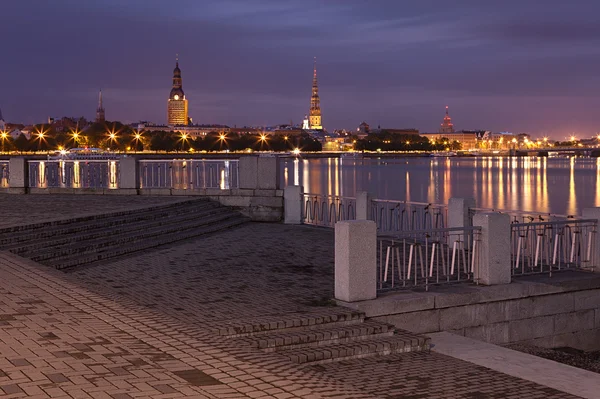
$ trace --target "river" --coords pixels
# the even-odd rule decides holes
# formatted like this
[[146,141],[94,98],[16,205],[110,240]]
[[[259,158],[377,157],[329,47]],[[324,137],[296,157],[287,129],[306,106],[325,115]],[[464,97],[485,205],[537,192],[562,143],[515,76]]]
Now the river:
[[405,158],[364,158],[351,156],[341,158],[287,159],[282,162],[281,178],[284,185],[302,185],[306,193],[353,197],[357,191],[369,191],[374,198],[417,202],[446,203],[450,197],[475,197],[477,207],[497,209],[530,211],[534,212],[573,215],[580,214],[583,208],[600,206],[600,158],[491,157]]

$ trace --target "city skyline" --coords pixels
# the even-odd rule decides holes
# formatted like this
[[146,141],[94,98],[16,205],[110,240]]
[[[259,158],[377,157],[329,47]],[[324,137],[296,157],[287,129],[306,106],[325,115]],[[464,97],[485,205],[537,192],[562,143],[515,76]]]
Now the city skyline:
[[[451,105],[454,128],[525,132],[560,139],[573,133],[583,138],[597,134],[595,112],[600,105],[595,67],[600,55],[596,49],[600,32],[592,18],[600,7],[591,1],[579,1],[576,9],[558,1],[548,1],[544,7],[508,1],[499,6],[466,0],[448,4],[436,0],[402,6],[390,1],[379,1],[377,8],[364,1],[328,2],[229,1],[202,3],[184,1],[177,7],[155,1],[132,1],[124,5],[112,0],[80,3],[73,0],[61,0],[48,4],[42,1],[26,0],[3,2],[4,23],[0,28],[3,37],[15,37],[6,41],[5,54],[11,54],[0,77],[0,104],[7,122],[40,123],[50,116],[84,116],[92,120],[100,87],[110,120],[134,121],[145,120],[166,124],[164,106],[169,87],[174,55],[178,52],[186,71],[186,93],[191,99],[189,113],[195,123],[259,126],[293,122],[300,124],[308,108],[311,95],[310,70],[314,55],[319,59],[319,91],[326,129],[354,129],[364,120],[374,126],[418,129],[424,132],[437,132],[445,105]],[[21,24],[24,17],[30,23],[24,31]]]

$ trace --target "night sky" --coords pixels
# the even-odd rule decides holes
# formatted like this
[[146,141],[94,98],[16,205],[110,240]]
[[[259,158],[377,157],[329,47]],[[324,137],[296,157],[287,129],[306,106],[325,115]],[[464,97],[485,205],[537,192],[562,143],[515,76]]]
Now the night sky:
[[596,0],[443,1],[355,0],[172,0],[1,0],[0,46],[2,54],[0,73],[0,106],[7,122],[41,123],[49,116],[75,116],[94,117],[98,89],[103,88],[107,120],[166,122],[166,102],[177,52],[180,56],[184,90],[190,102],[190,114],[196,123],[218,123],[232,126],[300,123],[309,108],[313,60],[317,56],[323,123],[328,130],[339,128],[355,129],[363,119],[373,126],[419,129],[423,132],[437,131],[447,104],[456,128],[524,132],[561,139],[574,133],[583,139],[599,132],[600,84],[600,3]]

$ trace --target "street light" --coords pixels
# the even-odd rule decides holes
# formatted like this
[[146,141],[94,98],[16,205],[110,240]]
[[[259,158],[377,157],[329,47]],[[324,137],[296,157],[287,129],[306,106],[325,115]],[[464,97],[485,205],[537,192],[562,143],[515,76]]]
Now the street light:
[[0,136],[2,140],[2,152],[6,151],[5,150],[5,141],[8,137],[8,133],[6,131],[2,131],[1,133],[0,131]]

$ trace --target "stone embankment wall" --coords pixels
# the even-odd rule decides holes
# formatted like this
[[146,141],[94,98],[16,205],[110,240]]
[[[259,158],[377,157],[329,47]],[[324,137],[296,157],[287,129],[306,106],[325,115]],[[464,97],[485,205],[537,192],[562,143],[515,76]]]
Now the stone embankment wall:
[[188,189],[158,188],[146,189],[140,188],[138,159],[131,157],[120,158],[120,180],[118,189],[72,188],[38,188],[28,187],[28,178],[27,161],[23,158],[10,158],[10,187],[1,191],[14,194],[71,194],[80,195],[138,195],[161,196],[167,195],[180,196],[204,196],[237,210],[255,221],[272,222],[278,222],[283,220],[283,190],[279,189],[279,159],[275,157],[243,156],[239,158],[239,188],[231,189],[219,189],[215,188],[199,189]]
[[445,331],[496,344],[525,343],[549,348],[560,347],[572,347],[584,350],[600,350],[600,278],[598,274],[570,272],[564,275],[556,274],[552,277],[541,276],[515,279],[511,284],[485,287],[479,286],[443,288],[437,292],[409,292],[388,294],[374,300],[343,304],[363,311],[372,319],[389,323],[397,327],[417,333],[428,333]]

